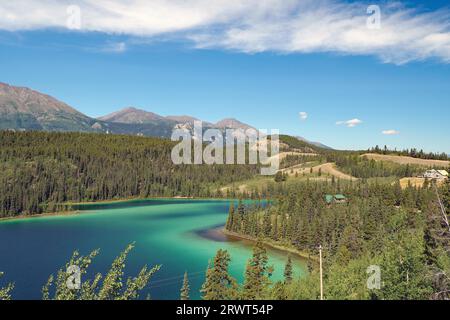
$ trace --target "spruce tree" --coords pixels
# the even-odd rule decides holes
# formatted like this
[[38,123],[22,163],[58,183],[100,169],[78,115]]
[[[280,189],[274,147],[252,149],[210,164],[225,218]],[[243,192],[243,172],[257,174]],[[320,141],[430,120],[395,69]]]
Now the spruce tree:
[[293,278],[293,269],[292,260],[290,255],[288,255],[288,259],[286,264],[285,267],[284,273],[285,283],[289,284],[290,283],[292,282]]
[[245,277],[242,297],[246,300],[258,300],[267,298],[267,291],[270,285],[270,278],[273,272],[273,268],[268,266],[268,259],[267,252],[262,242],[259,240],[256,244],[253,249],[253,256],[248,262],[245,273]]
[[239,215],[242,216],[245,214],[245,207],[243,203],[242,204],[242,200],[239,200],[238,204],[238,208],[237,210]]
[[274,181],[278,183],[283,181],[283,179],[284,177],[282,172],[280,171],[279,171],[275,174]]
[[264,213],[263,220],[263,236],[265,237],[269,237],[271,233],[272,227],[271,219],[271,215],[269,211],[267,211]]
[[235,222],[234,215],[235,215],[234,204],[235,203],[231,202],[229,210],[229,212],[226,225],[226,230],[232,231],[233,230],[234,222]]
[[447,183],[444,185],[443,192],[444,190],[443,199],[442,199],[445,209],[446,207],[447,214],[450,214],[450,179],[447,179]]
[[229,264],[231,260],[229,253],[225,250],[219,249],[215,257],[213,264],[210,264],[207,269],[206,278],[201,290],[203,300],[230,300],[236,298],[237,287],[235,279],[230,276],[228,270]]
[[188,274],[186,271],[184,275],[183,283],[182,287],[180,291],[180,300],[189,300],[190,298],[190,287],[188,278]]

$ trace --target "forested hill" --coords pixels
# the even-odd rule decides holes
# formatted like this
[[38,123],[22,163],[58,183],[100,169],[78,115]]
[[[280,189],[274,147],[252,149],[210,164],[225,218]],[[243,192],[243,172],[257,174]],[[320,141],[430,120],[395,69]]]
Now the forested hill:
[[58,211],[64,209],[59,204],[66,202],[92,201],[141,197],[163,196],[210,197],[217,196],[216,191],[218,186],[240,180],[249,179],[259,172],[255,166],[223,165],[192,166],[188,165],[173,165],[170,156],[174,142],[165,139],[119,135],[111,135],[82,133],[14,132],[0,131],[0,217]]
[[291,150],[296,150],[308,153],[324,153],[325,151],[330,152],[334,151],[334,150],[321,147],[317,145],[307,141],[299,139],[299,138],[287,135],[281,135],[279,136],[280,144],[280,150],[287,149],[293,151]]
[[[352,184],[302,182],[281,185],[271,194],[277,199],[271,205],[263,207],[247,207],[241,203],[236,209],[231,206],[226,228],[235,235],[241,235],[289,248],[293,248],[313,257],[317,257],[319,245],[323,247],[324,285],[326,300],[358,300],[362,299],[403,300],[429,299],[450,300],[450,247],[450,231],[442,212],[437,193],[447,209],[450,203],[450,182],[439,188],[430,187],[401,189],[400,184],[369,184],[361,181]],[[258,299],[306,300],[319,298],[319,271],[311,264],[309,275],[297,281],[288,281],[277,283],[272,287],[259,292]],[[379,267],[381,271],[381,286],[375,290],[367,286],[369,265]],[[339,194],[345,195],[346,201],[327,203],[326,194],[334,195]]]

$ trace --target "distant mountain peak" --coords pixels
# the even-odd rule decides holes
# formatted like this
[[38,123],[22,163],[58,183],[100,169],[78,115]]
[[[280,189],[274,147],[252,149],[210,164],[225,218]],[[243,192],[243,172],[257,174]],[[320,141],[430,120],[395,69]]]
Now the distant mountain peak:
[[255,129],[255,128],[238,120],[234,118],[226,118],[216,123],[214,126],[221,129],[228,129],[226,128],[233,129],[241,129],[245,130],[250,129]]
[[[194,117],[187,115],[163,116],[131,106],[105,116],[94,119],[85,115],[68,105],[50,96],[28,88],[15,86],[0,82],[0,130],[35,130],[58,131],[94,132],[165,137],[170,137],[174,128],[181,128],[192,130],[195,121],[202,121]],[[202,120],[204,129],[216,128],[221,130],[230,129],[255,129],[255,128],[234,118],[226,118],[214,124]],[[322,148],[328,148],[327,146],[298,137],[301,140]]]
[[144,110],[133,107],[126,107],[124,108],[118,112],[122,111],[120,112],[147,112]]
[[299,140],[310,144],[317,147],[325,149],[329,149],[332,150],[332,148],[319,142],[311,141],[305,138],[300,136],[296,136],[295,138],[299,139]]
[[98,120],[118,123],[139,124],[149,123],[160,120],[164,119],[163,117],[157,114],[134,107],[128,107],[112,113],[105,116],[99,117]]
[[[0,88],[3,88],[12,87],[8,84],[0,81]],[[17,88],[19,88],[18,86]]]
[[82,115],[80,112],[66,104],[48,95],[26,87],[13,86],[6,83],[0,82],[0,98],[1,100],[0,111],[5,112],[24,112],[36,114],[48,112],[66,112],[68,113]]
[[169,116],[165,117],[166,119],[181,123],[193,123],[196,121],[202,121],[197,118],[190,116],[186,115],[182,115],[176,116],[178,115],[171,115],[173,116]]
[[0,83],[0,129],[25,130],[75,131],[81,131],[90,130],[93,122],[92,119],[84,115],[68,105],[48,95],[40,93],[29,88],[12,86],[5,83]]

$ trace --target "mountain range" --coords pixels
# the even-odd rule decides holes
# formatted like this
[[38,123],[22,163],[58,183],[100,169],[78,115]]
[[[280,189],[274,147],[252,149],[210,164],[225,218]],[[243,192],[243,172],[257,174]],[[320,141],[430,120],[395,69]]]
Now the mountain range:
[[298,140],[303,141],[317,147],[324,149],[332,149],[332,148],[322,143],[309,140],[303,137],[299,136],[295,136]]
[[[174,127],[192,129],[194,121],[202,121],[196,118],[186,115],[163,116],[133,107],[128,107],[116,112],[97,118],[87,116],[68,105],[50,96],[28,88],[13,86],[0,82],[0,130],[13,130],[26,131],[31,130],[97,132],[101,133],[122,134],[170,138]],[[254,127],[232,118],[228,118],[215,123],[203,121],[203,128],[231,129],[249,129]],[[316,146],[329,148],[320,143],[311,142],[298,136],[298,139],[312,144]]]

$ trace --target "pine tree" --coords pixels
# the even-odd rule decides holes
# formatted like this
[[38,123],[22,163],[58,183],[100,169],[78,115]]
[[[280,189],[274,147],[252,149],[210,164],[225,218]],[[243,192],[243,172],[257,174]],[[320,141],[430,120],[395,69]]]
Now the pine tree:
[[171,197],[176,196],[194,196],[203,197],[213,194],[222,197],[223,193],[215,187],[252,178],[259,169],[255,166],[240,165],[234,166],[214,166],[202,165],[187,169],[185,166],[174,166],[170,158],[172,142],[156,138],[146,138],[118,135],[81,134],[77,133],[21,132],[12,133],[0,130],[0,164],[3,170],[0,176],[0,217],[7,216],[34,214],[66,210],[67,206],[60,204],[66,202],[90,202],[102,200],[159,196]]
[[226,224],[226,230],[230,230],[229,231],[233,230],[233,228],[235,221],[234,217],[235,213],[234,204],[235,203],[231,202],[229,210],[229,213]]
[[272,227],[271,238],[276,241],[278,240],[278,214],[275,213],[274,218],[273,226]]
[[381,265],[383,272],[383,285],[381,291],[375,293],[379,299],[392,300],[418,300],[429,299],[432,293],[432,283],[430,278],[425,276],[428,272],[428,267],[425,263],[425,245],[422,234],[413,234],[401,233],[394,236],[395,241],[390,242],[383,252],[383,258]]
[[447,182],[443,189],[444,190],[443,199],[442,199],[444,206],[445,207],[448,214],[450,213],[450,179],[447,179]]
[[239,215],[242,216],[245,214],[245,207],[243,203],[242,204],[242,200],[239,200],[238,205],[238,206],[237,210]]
[[271,215],[269,211],[267,211],[264,213],[263,220],[263,236],[265,237],[269,237],[271,233],[272,228],[271,219]]
[[183,283],[182,287],[180,291],[180,300],[189,300],[190,298],[190,287],[188,278],[188,274],[186,271],[184,275]]
[[245,277],[243,289],[243,293],[242,297],[246,300],[258,300],[267,298],[267,291],[270,285],[270,278],[273,272],[273,268],[268,266],[268,258],[266,250],[262,242],[258,241],[253,249],[253,256],[249,261],[247,265],[245,273]]
[[235,298],[237,293],[237,285],[235,279],[230,276],[228,270],[229,264],[231,260],[229,253],[225,250],[219,249],[215,257],[213,264],[208,266],[206,274],[206,278],[201,290],[203,300],[230,300]]
[[288,259],[286,264],[285,267],[284,273],[285,283],[289,284],[290,283],[292,282],[293,278],[293,269],[292,260],[290,255],[288,255]]
[[275,174],[274,181],[278,183],[283,181],[284,177],[282,172],[280,171],[279,171]]

